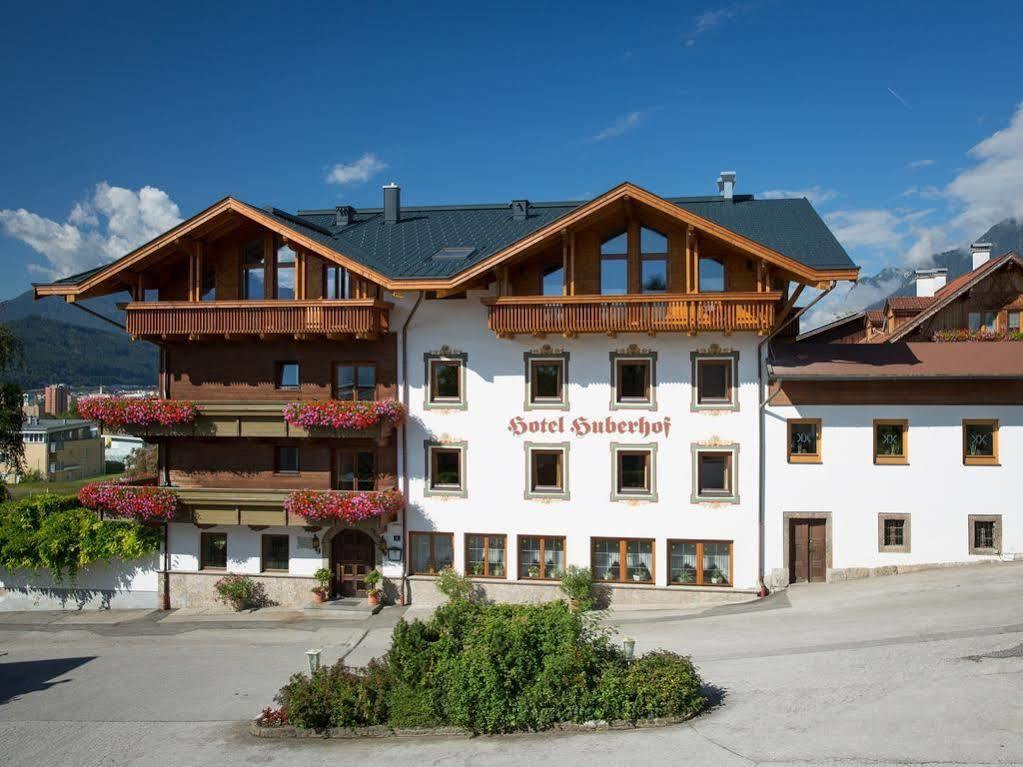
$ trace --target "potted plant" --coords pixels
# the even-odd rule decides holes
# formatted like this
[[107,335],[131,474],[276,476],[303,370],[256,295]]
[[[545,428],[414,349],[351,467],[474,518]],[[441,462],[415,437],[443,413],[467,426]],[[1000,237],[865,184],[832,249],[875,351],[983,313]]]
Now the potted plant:
[[370,606],[378,606],[383,591],[379,586],[382,579],[382,575],[378,570],[374,569],[367,573],[364,579],[367,587],[367,601]]
[[313,576],[318,583],[318,585],[312,589],[314,603],[323,603],[326,599],[329,592],[329,586],[331,578],[331,573],[329,569],[322,567],[315,571]]
[[636,568],[632,574],[632,580],[635,582],[651,581],[651,575],[649,570],[645,564],[641,563],[638,568]]
[[215,585],[221,601],[231,606],[234,610],[239,611],[254,604],[257,600],[257,590],[255,582],[247,576],[235,574],[230,574],[219,579]]
[[529,578],[538,578],[540,574],[540,568],[538,564],[532,564],[527,567],[527,574]]
[[716,566],[712,571],[710,577],[711,583],[715,585],[721,585],[724,581],[724,577],[721,571]]
[[470,571],[473,576],[482,576],[484,571],[484,564],[480,561],[470,563]]

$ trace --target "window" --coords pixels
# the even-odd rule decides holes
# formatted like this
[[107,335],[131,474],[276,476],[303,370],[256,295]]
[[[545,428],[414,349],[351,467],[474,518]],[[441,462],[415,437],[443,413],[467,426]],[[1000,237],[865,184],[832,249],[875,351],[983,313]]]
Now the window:
[[669,566],[668,583],[676,585],[720,586],[732,586],[732,541],[704,541],[690,540],[672,541],[668,540]]
[[695,411],[706,410],[739,410],[737,382],[738,352],[723,354],[712,354],[691,352],[693,391],[691,410]]
[[647,409],[655,409],[655,367],[656,355],[652,353],[639,357],[611,352],[612,390],[611,409],[626,409],[630,408]]
[[464,480],[465,472],[465,443],[449,444],[441,444],[426,442],[427,464],[429,471],[425,491],[425,495],[451,495],[465,497],[466,489]]
[[998,421],[991,419],[963,419],[963,461],[965,465],[998,465]]
[[657,231],[643,227],[640,232],[641,272],[641,290],[645,293],[666,292],[668,285],[668,241],[666,237]]
[[525,364],[526,386],[525,410],[540,409],[568,409],[567,383],[566,376],[568,357],[567,352],[552,356],[545,356],[528,352],[524,356]]
[[520,579],[556,580],[561,578],[565,570],[565,538],[549,536],[518,536],[518,562]]
[[372,401],[376,399],[376,367],[372,364],[337,364],[335,368],[335,381],[334,395],[336,399],[345,400]]
[[275,453],[275,473],[282,474],[297,474],[299,471],[299,448],[296,446],[277,446]]
[[879,465],[908,464],[908,420],[894,420],[874,419],[874,463]]
[[242,299],[247,300],[263,300],[265,296],[265,265],[264,246],[262,240],[255,240],[244,247],[242,257]]
[[296,255],[294,250],[287,246],[283,246],[277,249],[276,260],[276,274],[275,297],[280,300],[293,300],[296,296]]
[[541,278],[541,294],[545,296],[560,296],[564,294],[564,268],[560,265],[552,265],[543,270]]
[[275,385],[277,389],[290,390],[296,390],[300,388],[300,365],[296,362],[280,362],[276,364],[276,376]]
[[561,443],[557,445],[526,443],[525,447],[527,464],[527,484],[524,496],[526,499],[537,498],[556,498],[565,500],[569,498],[567,471],[568,443]]
[[205,301],[216,301],[216,270],[213,264],[206,263],[203,268],[202,283],[200,293],[200,300]]
[[820,442],[821,428],[821,419],[788,419],[788,459],[790,463],[821,463],[821,446]]
[[324,266],[323,271],[323,297],[332,300],[346,299],[350,298],[350,282],[348,269],[338,266]]
[[910,514],[897,514],[883,513],[878,515],[878,551],[884,553],[907,553],[911,551]]
[[700,258],[698,266],[698,286],[700,292],[724,292],[726,285],[724,264],[722,262],[712,258]]
[[594,580],[605,582],[621,582],[652,583],[654,579],[653,547],[655,542],[651,539],[621,539],[593,538],[592,543],[592,568]]
[[657,489],[655,459],[657,452],[657,445],[653,443],[641,445],[628,445],[611,443],[611,455],[614,465],[612,474],[614,485],[611,491],[611,501],[621,501],[639,499],[650,501],[657,501]]
[[628,293],[628,240],[627,233],[623,232],[603,242],[600,251],[600,289],[601,295],[620,295]]
[[200,536],[200,556],[199,569],[204,570],[208,569],[221,570],[226,569],[227,563],[227,533],[217,533],[203,532]]
[[426,398],[424,404],[425,409],[466,409],[467,405],[465,395],[465,372],[467,356],[463,354],[426,354],[425,358],[426,366]]
[[1009,311],[1007,314],[1007,324],[1009,332],[1020,332],[1021,328],[1021,311]]
[[276,571],[287,572],[289,568],[289,535],[263,535],[261,541],[261,572]]
[[422,574],[435,575],[444,569],[453,567],[453,534],[436,532],[409,532],[411,554],[410,559],[411,574]]
[[374,490],[376,485],[375,456],[373,451],[364,451],[346,450],[337,452],[336,489],[340,490],[357,491]]
[[968,312],[968,327],[971,332],[986,331],[992,332],[996,330],[997,318],[997,313],[992,311],[985,311],[981,312]]
[[468,534],[465,537],[465,574],[472,577],[497,578],[506,578],[506,535],[490,535]]
[[735,503],[739,502],[738,490],[736,486],[738,445],[710,446],[693,445],[692,449],[693,455],[693,485],[692,502],[705,502],[709,501]]
[[969,515],[968,519],[969,531],[969,553],[977,555],[992,554],[1001,554],[1002,523],[1000,515]]

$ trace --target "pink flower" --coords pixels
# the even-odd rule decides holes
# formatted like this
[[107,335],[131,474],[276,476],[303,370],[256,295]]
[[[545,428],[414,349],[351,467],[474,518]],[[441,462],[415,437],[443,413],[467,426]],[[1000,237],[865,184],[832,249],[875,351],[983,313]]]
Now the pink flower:
[[98,482],[85,485],[79,491],[79,500],[85,508],[133,518],[141,522],[168,521],[172,519],[177,509],[177,494],[173,489],[146,485],[129,485],[116,482]]
[[149,398],[137,398],[94,396],[81,399],[78,403],[78,413],[85,419],[98,421],[110,427],[159,425],[168,426],[192,423],[200,412],[195,402]]
[[401,511],[405,506],[404,495],[398,490],[368,491],[319,491],[303,490],[290,493],[285,500],[284,507],[289,513],[301,516],[312,522],[323,521],[343,521],[351,523]]
[[396,427],[405,421],[406,413],[404,406],[395,400],[367,401],[337,400],[327,400],[315,402],[293,402],[285,406],[283,413],[285,420],[291,425],[306,428],[326,428],[340,430],[365,430],[373,427],[382,421]]

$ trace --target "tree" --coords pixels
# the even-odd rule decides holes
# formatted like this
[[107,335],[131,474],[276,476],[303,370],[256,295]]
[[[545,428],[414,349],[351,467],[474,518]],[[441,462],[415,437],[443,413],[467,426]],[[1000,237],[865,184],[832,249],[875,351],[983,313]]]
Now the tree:
[[125,468],[125,473],[130,476],[145,476],[156,475],[158,471],[158,450],[157,445],[147,445],[137,448],[127,455],[124,462]]
[[[0,394],[0,456],[10,472],[20,474],[24,466],[24,448],[21,434],[24,418],[22,407],[23,393],[19,385],[8,381],[13,368],[21,364],[24,358],[24,349],[20,339],[16,337],[7,325],[0,325]],[[0,485],[3,495],[7,495],[6,488]]]

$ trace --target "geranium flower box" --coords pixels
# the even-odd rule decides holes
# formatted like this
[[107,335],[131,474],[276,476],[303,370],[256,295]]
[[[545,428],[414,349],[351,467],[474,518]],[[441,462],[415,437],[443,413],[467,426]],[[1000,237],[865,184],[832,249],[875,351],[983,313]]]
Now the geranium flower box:
[[335,522],[354,523],[375,518],[385,522],[389,521],[405,507],[405,496],[398,490],[360,491],[324,491],[302,490],[289,493],[284,502],[284,506],[290,516],[295,515],[303,517],[311,523],[331,523]]
[[100,422],[105,431],[142,435],[163,436],[180,436],[192,434],[195,421],[199,414],[199,407],[195,402],[171,399],[94,396],[84,398],[78,402],[78,411],[81,418]]

